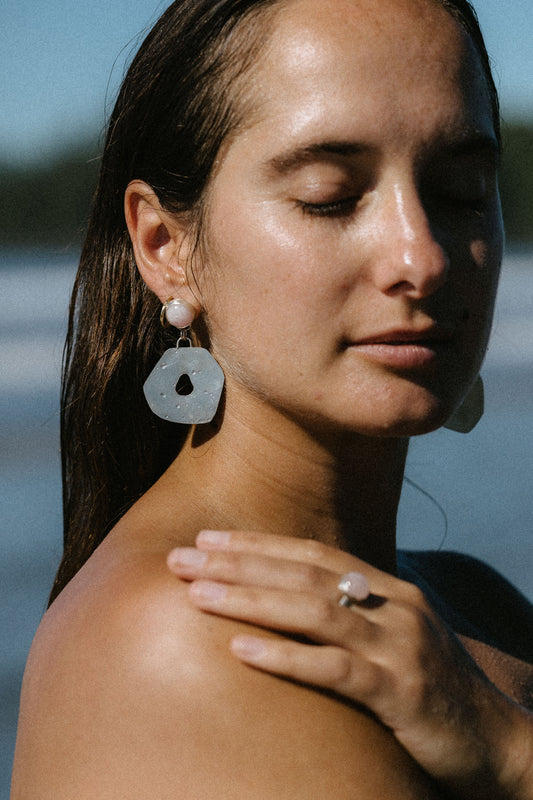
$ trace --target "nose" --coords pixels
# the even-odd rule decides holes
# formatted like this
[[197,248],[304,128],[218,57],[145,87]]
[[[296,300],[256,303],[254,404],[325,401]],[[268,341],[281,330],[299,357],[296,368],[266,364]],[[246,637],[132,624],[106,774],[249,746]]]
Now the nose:
[[390,296],[402,295],[414,299],[421,299],[434,293],[446,283],[450,267],[449,257],[443,246],[436,238],[416,185],[399,181],[394,183],[383,199],[383,215],[380,227],[378,251],[375,263],[375,281],[382,292]]

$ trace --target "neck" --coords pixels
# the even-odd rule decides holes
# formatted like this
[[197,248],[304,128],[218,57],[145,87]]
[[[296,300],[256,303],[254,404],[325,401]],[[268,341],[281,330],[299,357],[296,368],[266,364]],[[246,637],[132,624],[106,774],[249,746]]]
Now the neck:
[[167,476],[179,490],[180,504],[184,496],[190,498],[193,507],[201,510],[202,525],[224,529],[257,530],[291,536],[315,539],[346,550],[381,569],[394,573],[396,568],[395,528],[407,448],[407,439],[370,438],[345,432],[318,437],[281,415],[273,420],[271,407],[266,413],[255,408],[253,414],[226,412],[221,427],[208,438],[206,429],[193,430]]

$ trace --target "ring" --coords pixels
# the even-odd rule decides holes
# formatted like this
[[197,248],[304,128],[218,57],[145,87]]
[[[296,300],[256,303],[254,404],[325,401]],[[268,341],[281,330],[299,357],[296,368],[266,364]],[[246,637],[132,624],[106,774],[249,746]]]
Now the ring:
[[361,602],[369,598],[370,592],[370,586],[366,577],[360,573],[354,572],[349,572],[341,577],[340,581],[337,588],[342,594],[338,602],[339,606],[349,606],[357,602]]

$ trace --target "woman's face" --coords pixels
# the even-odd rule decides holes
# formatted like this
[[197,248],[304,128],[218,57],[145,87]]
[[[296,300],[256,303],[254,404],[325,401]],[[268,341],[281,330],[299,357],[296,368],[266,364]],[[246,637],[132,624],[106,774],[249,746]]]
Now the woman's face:
[[229,400],[253,404],[260,401],[307,426],[377,435],[406,435],[425,432],[443,423],[463,396],[479,370],[488,339],[502,249],[502,224],[496,181],[497,150],[488,91],[473,45],[448,13],[434,0],[293,0],[279,10],[268,48],[249,82],[254,114],[223,151],[209,191],[206,229],[207,259],[200,283],[210,327],[212,348],[226,375]]

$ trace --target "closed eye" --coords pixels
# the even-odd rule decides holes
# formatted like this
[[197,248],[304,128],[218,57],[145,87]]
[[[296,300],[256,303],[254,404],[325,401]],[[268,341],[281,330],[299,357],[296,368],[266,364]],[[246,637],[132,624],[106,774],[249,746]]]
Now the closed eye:
[[296,201],[296,204],[303,214],[310,216],[337,218],[348,216],[353,212],[360,198],[358,197],[347,197],[339,200],[323,203],[312,203],[304,201]]
[[464,209],[481,210],[490,202],[497,190],[497,168],[495,160],[470,155],[443,161],[426,176],[425,185],[426,197],[436,203],[442,203],[458,210]]
[[433,192],[429,202],[430,205],[435,208],[441,208],[443,211],[460,213],[471,212],[478,214],[483,212],[487,207],[489,203],[489,195],[486,191],[477,187],[472,187],[468,189],[456,190],[455,188],[443,189]]

